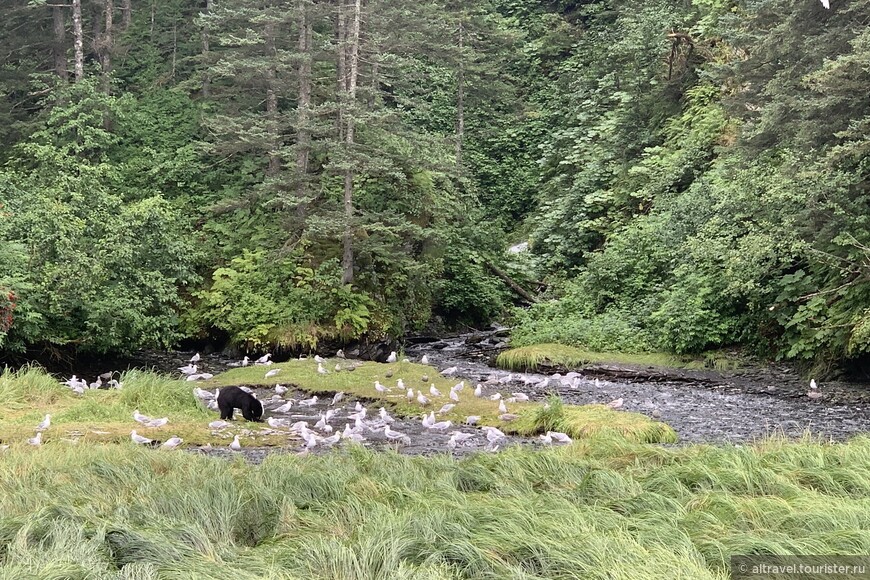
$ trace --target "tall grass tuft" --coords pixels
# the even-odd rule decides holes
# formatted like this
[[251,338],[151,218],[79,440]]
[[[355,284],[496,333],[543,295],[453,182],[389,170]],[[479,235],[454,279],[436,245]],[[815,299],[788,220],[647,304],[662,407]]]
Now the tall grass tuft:
[[604,405],[587,405],[580,407],[564,405],[558,396],[550,396],[546,404],[519,418],[513,425],[515,432],[525,435],[532,435],[549,431],[560,431],[577,438],[591,437],[602,434],[615,434],[622,438],[644,443],[672,443],[677,441],[676,432],[667,424],[655,421],[642,414],[614,410]]
[[[272,455],[260,466],[181,453],[150,450],[128,445],[46,445],[38,449],[17,445],[0,456],[0,578],[272,579],[467,578],[606,578],[640,580],[665,578],[726,579],[731,554],[861,554],[870,551],[870,500],[864,489],[870,477],[870,439],[860,437],[844,445],[806,439],[796,443],[772,439],[741,447],[692,446],[672,449],[642,445],[614,435],[598,435],[569,446],[539,451],[516,449],[455,460],[445,455],[415,458],[351,447],[323,456]],[[565,420],[556,403],[543,420]]]

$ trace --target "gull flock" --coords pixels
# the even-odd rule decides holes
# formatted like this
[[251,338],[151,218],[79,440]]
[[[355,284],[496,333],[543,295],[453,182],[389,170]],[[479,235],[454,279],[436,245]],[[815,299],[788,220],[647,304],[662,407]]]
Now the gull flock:
[[[268,426],[257,433],[242,428],[241,436],[293,434],[302,440],[303,453],[316,448],[329,448],[344,440],[360,443],[369,442],[412,443],[412,435],[393,428],[396,421],[382,405],[374,411],[359,401],[346,403],[346,394],[340,390],[330,399],[322,400],[317,396],[297,399],[285,397],[290,388],[279,384],[261,391],[272,392],[262,401]],[[466,382],[462,380],[451,387],[447,395],[450,401],[435,408],[433,399],[445,397],[433,382],[426,391],[408,386],[402,378],[396,379],[394,386],[386,379],[374,381],[374,390],[381,398],[391,394],[405,396],[409,403],[419,405],[422,417],[418,431],[444,437],[446,448],[451,452],[462,446],[486,441],[485,450],[495,451],[508,442],[508,436],[497,427],[477,425],[482,417],[470,414],[458,425],[449,420],[438,420],[442,416],[463,408],[463,402],[472,398],[491,401],[500,421],[508,423],[520,417],[507,405],[528,402],[530,397],[521,391],[513,392],[508,396],[500,392],[484,395],[484,387],[504,387],[516,381],[523,381],[539,390],[553,385],[553,381],[576,388],[583,379],[577,372],[547,377],[533,383],[527,377],[510,374],[506,376],[490,375],[487,380],[466,391]],[[113,378],[114,373],[103,373],[92,384],[75,376],[62,383],[81,396],[86,389],[123,388],[123,383]],[[185,441],[176,434],[162,442],[142,436],[133,428],[129,438],[136,444],[173,449],[178,448]],[[135,409],[131,419],[142,426],[136,428],[161,429],[169,424],[169,417],[150,417]],[[198,352],[190,360],[189,364],[178,369],[189,380],[204,380],[214,375],[199,372],[198,364],[202,360]],[[194,386],[193,395],[210,409],[218,411],[217,402],[220,390],[210,391]],[[565,433],[549,431],[538,437],[541,445],[568,444],[572,439]],[[41,446],[44,432],[51,428],[51,415],[47,414],[36,427],[34,436],[26,441],[33,446]],[[336,364],[335,371],[329,371],[323,366],[327,360],[316,354],[312,359],[320,376],[343,370],[352,371],[356,366]],[[230,366],[246,367],[250,365],[273,366],[270,353],[252,361],[248,356]],[[215,420],[207,424],[214,434],[233,428],[234,422]],[[811,380],[807,397],[816,401],[823,396],[815,380]],[[238,432],[228,447],[233,451],[242,451],[242,444]],[[456,366],[439,371],[443,377],[457,376],[460,371]],[[625,399],[619,398],[606,404],[612,409],[621,409]],[[280,375],[281,368],[271,368],[263,376],[269,378]],[[397,352],[391,352],[387,360],[392,363],[398,362]],[[321,411],[313,409],[319,403],[328,407]],[[429,364],[428,356],[420,358],[420,364]],[[385,371],[384,377],[392,377],[395,370]],[[340,350],[335,358],[345,359]],[[429,377],[424,375],[422,380],[429,383]],[[252,389],[241,387],[256,396]],[[0,452],[9,446],[1,445]]]

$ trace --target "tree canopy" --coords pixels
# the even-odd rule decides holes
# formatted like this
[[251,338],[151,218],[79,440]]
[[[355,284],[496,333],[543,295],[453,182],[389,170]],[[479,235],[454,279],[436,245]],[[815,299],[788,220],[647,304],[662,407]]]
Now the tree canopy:
[[[426,0],[412,5],[396,0],[11,0],[0,7],[0,48],[5,56],[0,88],[0,350],[44,344],[103,352],[175,344],[181,339],[223,338],[241,344],[316,345],[319,340],[396,336],[431,325],[481,325],[501,317],[514,318],[516,342],[554,341],[605,350],[696,352],[738,344],[776,357],[826,361],[862,358],[870,349],[868,189],[870,116],[870,0],[837,0],[827,8],[816,0],[655,1]],[[530,254],[506,254],[508,244],[528,239]],[[546,287],[533,307],[510,311]]]

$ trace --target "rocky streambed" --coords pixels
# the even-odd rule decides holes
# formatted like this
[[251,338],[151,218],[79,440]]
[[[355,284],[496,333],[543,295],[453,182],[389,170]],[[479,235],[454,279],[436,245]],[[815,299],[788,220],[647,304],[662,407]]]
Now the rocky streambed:
[[[456,366],[455,376],[472,384],[483,383],[485,394],[523,392],[537,402],[555,394],[570,404],[604,403],[622,398],[622,410],[638,412],[671,425],[677,432],[681,443],[745,442],[768,435],[796,437],[809,433],[821,437],[839,440],[870,431],[870,390],[861,385],[837,382],[819,384],[820,398],[807,397],[808,383],[782,364],[735,371],[683,370],[635,365],[591,364],[578,369],[552,369],[546,373],[512,373],[490,366],[495,355],[506,347],[504,330],[474,333],[445,338],[409,339],[404,348],[404,355],[417,362],[425,355],[438,370]],[[409,443],[388,440],[376,418],[379,405],[372,401],[363,401],[374,430],[366,431],[364,445],[412,454],[452,453],[461,454],[494,448],[479,429],[469,426],[454,426],[443,432],[429,430],[417,419],[396,418],[390,429],[407,435]],[[327,410],[335,413],[330,423],[337,431],[354,422],[349,416],[355,412],[356,400],[350,398],[335,406],[327,396],[309,407],[296,406],[284,413],[274,410],[289,398],[301,401],[308,394],[290,391],[278,400],[270,389],[257,388],[257,397],[266,402],[264,418],[273,417],[290,424],[306,420],[312,427]],[[281,428],[273,429],[261,424],[238,422],[221,434],[229,442],[235,433],[249,439],[243,453],[249,460],[258,461],[270,453],[292,453],[323,452],[322,446],[308,451],[298,435]],[[80,376],[136,367],[171,373],[186,364],[192,353],[172,352],[144,352],[134,359],[102,361],[88,368],[75,367]],[[231,368],[237,362],[217,354],[203,355],[199,368],[215,374]],[[257,447],[257,437],[263,434],[280,435],[287,433],[284,447]],[[499,443],[499,449],[512,444],[543,445],[537,438],[509,437]],[[471,435],[469,440],[449,451],[447,443],[454,430]],[[228,449],[214,447],[197,451],[222,456],[237,455]]]

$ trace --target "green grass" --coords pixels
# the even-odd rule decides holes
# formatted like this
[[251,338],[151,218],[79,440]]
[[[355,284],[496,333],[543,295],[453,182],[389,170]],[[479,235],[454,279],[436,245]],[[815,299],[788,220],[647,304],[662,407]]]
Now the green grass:
[[0,578],[175,579],[463,579],[725,579],[731,554],[870,554],[870,439],[862,437],[845,444],[828,444],[808,439],[795,444],[771,439],[754,446],[695,446],[673,449],[638,444],[614,437],[594,437],[566,447],[537,452],[519,449],[455,460],[447,456],[413,458],[352,447],[321,456],[275,455],[260,466],[130,446],[48,444],[38,449],[18,444],[0,456]]
[[[309,393],[329,396],[338,391],[384,404],[403,417],[422,417],[431,410],[437,411],[445,404],[450,402],[449,391],[460,379],[442,377],[434,367],[413,363],[386,364],[374,362],[352,361],[357,370],[336,372],[332,370],[337,362],[346,368],[351,362],[332,359],[323,365],[332,372],[326,375],[316,373],[317,363],[311,360],[301,361],[293,360],[266,367],[258,366],[234,369],[205,382],[208,388],[232,385],[267,386],[277,384],[292,385]],[[576,406],[566,405],[557,429],[575,437],[587,437],[600,432],[613,432],[639,442],[674,442],[677,434],[666,424],[654,421],[642,414],[618,411],[599,405]],[[459,393],[460,401],[451,412],[439,416],[439,420],[448,419],[461,424],[469,414],[482,417],[478,424],[496,426],[504,432],[528,436],[554,429],[538,423],[537,417],[545,407],[540,403],[508,403],[507,408],[510,413],[519,414],[520,418],[511,422],[500,421],[497,401],[492,401],[487,397],[478,398],[473,396],[474,385],[466,381],[466,388]],[[442,397],[430,397],[431,403],[426,407],[407,399],[405,393],[394,387],[401,377],[407,386],[421,391],[428,396],[429,384],[435,384]],[[394,389],[382,396],[373,388],[376,380]],[[278,375],[267,379],[264,374],[270,369],[282,369]],[[502,388],[504,397],[510,397],[511,389]],[[392,377],[386,377],[387,372],[392,372]]]
[[[129,371],[120,378],[124,385],[123,390],[86,390],[83,395],[77,395],[39,368],[25,368],[17,372],[5,371],[0,375],[0,439],[6,442],[26,440],[34,435],[34,429],[47,413],[52,415],[52,428],[45,432],[43,438],[46,442],[59,439],[109,442],[128,441],[131,429],[147,437],[164,440],[174,435],[182,437],[186,444],[226,444],[225,435],[214,436],[207,424],[218,417],[216,413],[208,410],[192,396],[193,384],[147,372]],[[169,425],[154,429],[144,427],[133,420],[132,415],[135,409],[146,415],[169,418]],[[263,444],[284,442],[286,438],[261,437],[257,439]]]
[[654,366],[683,369],[694,369],[713,368],[719,370],[734,370],[738,363],[731,357],[719,352],[707,353],[699,357],[681,357],[665,353],[653,353],[633,354],[602,352],[594,352],[575,347],[552,343],[525,346],[506,350],[499,354],[495,363],[501,368],[520,371],[533,371],[543,366],[557,366],[569,368],[576,368],[588,364],[603,363],[633,365]]
[[539,407],[532,412],[526,414],[512,424],[513,431],[521,435],[531,435],[548,431],[565,432],[576,438],[610,434],[643,443],[673,443],[677,441],[677,434],[667,423],[652,421],[643,414],[615,410],[603,405],[572,406],[563,404],[557,397],[551,397],[547,405]]

